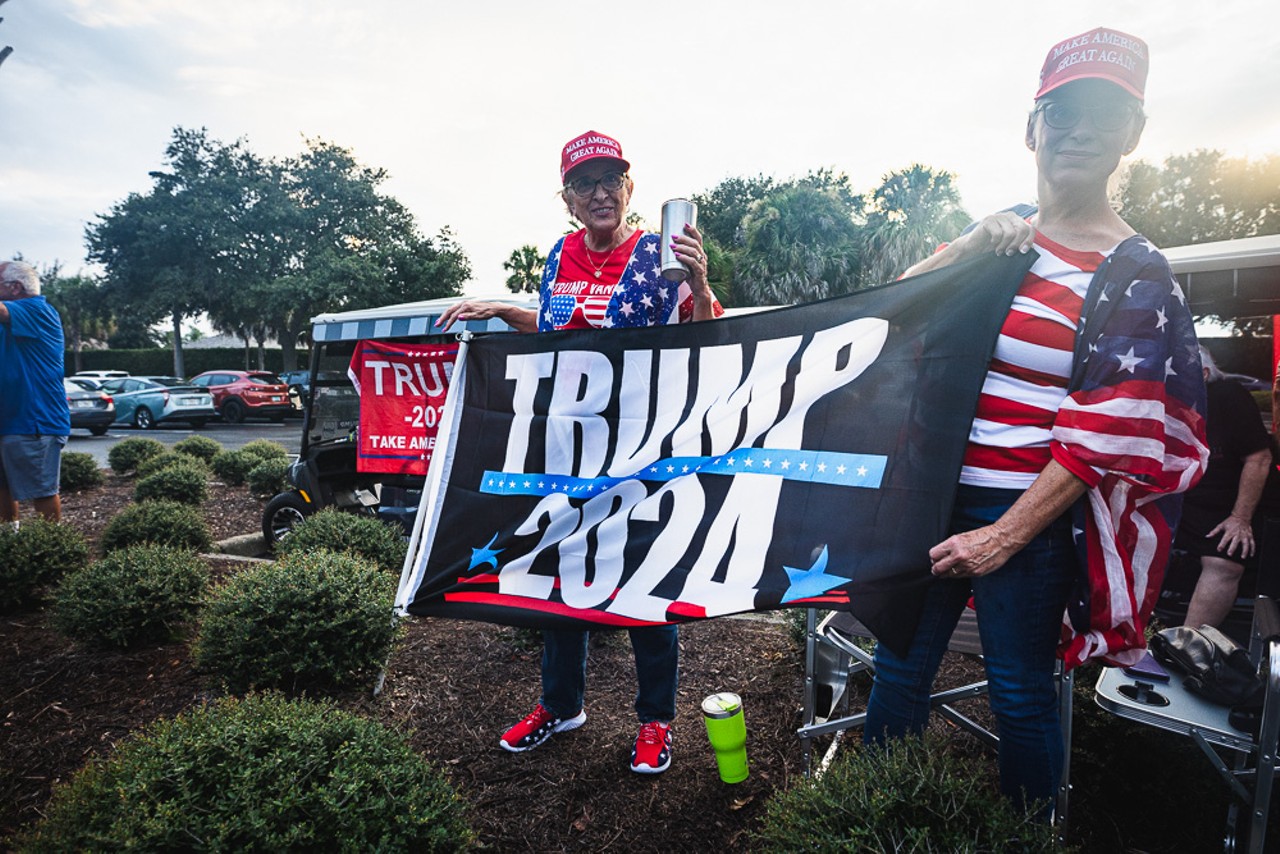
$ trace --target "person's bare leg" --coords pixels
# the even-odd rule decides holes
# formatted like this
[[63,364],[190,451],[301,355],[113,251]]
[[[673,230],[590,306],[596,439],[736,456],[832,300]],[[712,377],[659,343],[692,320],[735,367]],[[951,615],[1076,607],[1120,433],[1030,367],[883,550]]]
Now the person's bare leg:
[[1187,610],[1185,624],[1194,627],[1202,625],[1219,625],[1229,613],[1237,597],[1239,581],[1244,569],[1243,565],[1223,558],[1206,556],[1201,558],[1201,573]]
[[36,511],[45,519],[52,522],[60,522],[61,514],[60,495],[56,494],[48,497],[33,499],[33,505]]
[[13,498],[6,485],[5,487],[0,487],[0,522],[14,522],[18,520],[19,516],[19,504]]

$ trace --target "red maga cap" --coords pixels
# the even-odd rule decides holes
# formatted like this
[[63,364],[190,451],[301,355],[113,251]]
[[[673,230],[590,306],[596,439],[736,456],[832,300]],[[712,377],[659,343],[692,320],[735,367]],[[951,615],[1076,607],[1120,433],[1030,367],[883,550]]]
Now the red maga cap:
[[1148,49],[1146,43],[1139,38],[1107,28],[1097,28],[1061,42],[1050,50],[1040,73],[1040,84],[1035,96],[1037,100],[1056,88],[1073,81],[1086,78],[1102,79],[1119,86],[1140,100],[1144,100],[1144,91],[1148,70]]
[[623,158],[620,144],[614,139],[594,131],[587,131],[568,142],[563,148],[560,171],[562,182],[571,170],[596,158],[607,158],[619,162],[623,170],[629,170],[631,164]]

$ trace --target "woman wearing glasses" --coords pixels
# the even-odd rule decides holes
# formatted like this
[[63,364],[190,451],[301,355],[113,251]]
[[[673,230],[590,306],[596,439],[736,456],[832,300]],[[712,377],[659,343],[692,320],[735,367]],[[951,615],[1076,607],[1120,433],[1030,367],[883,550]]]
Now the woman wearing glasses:
[[663,280],[660,271],[660,236],[637,228],[627,223],[628,207],[634,185],[618,141],[591,130],[565,144],[561,159],[562,198],[571,216],[585,227],[559,239],[550,251],[542,276],[539,311],[493,302],[467,300],[452,307],[436,323],[445,330],[455,321],[498,317],[520,332],[654,325],[712,319],[723,313],[707,282],[707,262],[698,230],[687,225],[683,234],[673,236],[674,252],[691,273],[679,286]]
[[[465,301],[444,312],[437,325],[447,330],[454,321],[497,317],[524,332],[587,328],[636,327],[712,319],[724,313],[708,285],[706,259],[699,231],[690,225],[672,239],[674,252],[691,273],[680,285],[665,280],[660,273],[661,248],[659,235],[642,231],[626,222],[633,183],[618,141],[591,130],[564,145],[561,160],[562,197],[571,215],[585,227],[558,240],[549,253],[542,277],[538,312],[493,302]],[[676,625],[630,629],[638,682],[635,709],[641,724],[631,757],[631,770],[648,774],[664,772],[671,762],[670,724],[675,715],[678,655]],[[502,735],[499,746],[514,753],[534,749],[554,734],[578,728],[585,722],[584,695],[588,632],[571,630],[549,630],[543,632],[542,695],[532,712]]]
[[1003,323],[973,421],[948,537],[929,551],[933,576],[915,639],[903,657],[879,644],[864,738],[871,742],[922,730],[928,718],[931,682],[957,619],[971,597],[977,610],[993,711],[998,720],[1001,790],[1019,806],[1037,806],[1047,818],[1063,772],[1063,747],[1053,675],[1056,657],[1069,667],[1094,657],[1132,665],[1145,645],[1142,631],[1157,597],[1181,498],[1208,462],[1204,436],[1204,392],[1191,319],[1165,259],[1110,207],[1107,182],[1143,132],[1147,45],[1137,38],[1102,27],[1057,44],[1047,56],[1024,138],[1037,164],[1038,211],[992,215],[907,273],[919,273],[988,253],[1037,253]]

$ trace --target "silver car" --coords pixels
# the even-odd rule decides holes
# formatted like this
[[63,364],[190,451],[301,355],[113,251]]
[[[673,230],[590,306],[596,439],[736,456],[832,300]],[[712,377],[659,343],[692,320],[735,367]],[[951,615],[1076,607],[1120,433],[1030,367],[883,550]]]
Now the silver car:
[[213,398],[207,390],[192,386],[181,378],[164,376],[131,376],[107,380],[102,388],[114,398],[116,409],[116,424],[131,424],[141,429],[150,429],[158,424],[175,421],[183,421],[198,429],[215,416]]
[[101,436],[106,434],[110,425],[115,421],[116,411],[112,397],[104,391],[87,389],[81,382],[71,378],[64,378],[63,383],[69,411],[71,427],[87,429],[95,436]]

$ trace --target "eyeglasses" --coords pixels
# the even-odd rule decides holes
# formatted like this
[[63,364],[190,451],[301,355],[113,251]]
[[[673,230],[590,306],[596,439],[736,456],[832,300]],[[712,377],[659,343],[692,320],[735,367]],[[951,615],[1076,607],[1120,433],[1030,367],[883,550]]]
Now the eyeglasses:
[[597,184],[608,192],[614,192],[622,188],[627,177],[626,173],[615,171],[610,171],[595,179],[584,176],[573,179],[566,184],[566,188],[578,196],[583,197],[594,194]]
[[1087,111],[1094,129],[1107,132],[1119,130],[1125,126],[1135,114],[1135,107],[1131,104],[1120,102],[1110,102],[1086,106],[1070,101],[1046,101],[1038,105],[1034,112],[1042,113],[1046,124],[1053,129],[1069,129],[1075,127]]

